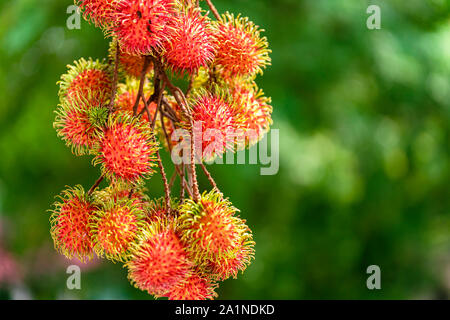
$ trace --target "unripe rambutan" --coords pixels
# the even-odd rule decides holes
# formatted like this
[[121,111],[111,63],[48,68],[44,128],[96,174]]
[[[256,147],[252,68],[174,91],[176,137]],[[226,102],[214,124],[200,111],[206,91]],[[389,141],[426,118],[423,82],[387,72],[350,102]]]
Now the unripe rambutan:
[[210,23],[207,17],[202,15],[200,10],[194,9],[183,10],[170,21],[168,29],[168,41],[165,42],[164,47],[165,51],[164,56],[165,61],[174,72],[181,74],[185,72],[189,74],[194,74],[201,66],[205,66],[213,60],[215,52],[215,46],[212,27],[210,27]]
[[237,107],[236,110],[236,118],[239,119],[239,129],[243,129],[244,133],[243,141],[238,141],[238,143],[244,144],[237,147],[250,147],[262,139],[262,138],[270,129],[272,122],[271,116],[272,112],[271,99],[264,96],[264,92],[258,88],[254,82],[248,82],[240,81],[235,83],[232,92],[234,102]]
[[[119,55],[119,70],[129,76],[131,76],[139,79],[144,68],[145,56],[141,55],[136,55],[128,53],[123,50],[120,50]],[[110,44],[109,54],[110,60],[114,61],[116,56],[116,50],[117,48],[116,41],[111,41]],[[147,73],[151,71],[154,68],[150,62],[146,70]]]
[[227,13],[222,16],[222,21],[216,21],[214,24],[216,31],[217,47],[216,58],[215,62],[222,67],[224,77],[229,77],[249,75],[253,75],[258,73],[262,73],[262,69],[270,64],[270,59],[267,38],[260,35],[261,30],[246,18],[238,16],[235,18],[233,14]]
[[[202,158],[207,161],[213,160],[216,156],[220,156],[228,149],[232,149],[234,140],[234,135],[238,126],[236,122],[234,105],[232,103],[231,99],[226,96],[228,95],[217,90],[217,93],[211,93],[204,90],[200,90],[193,94],[192,103],[192,116],[194,123],[194,134],[203,134],[201,149]],[[201,122],[201,133],[197,132],[200,127]],[[196,154],[199,154],[199,150],[196,150]],[[195,147],[200,149],[200,146]]]
[[92,238],[95,244],[94,249],[98,256],[104,256],[113,261],[126,261],[130,254],[130,244],[137,239],[140,229],[144,227],[144,213],[134,200],[130,199],[122,199],[117,201],[111,200],[101,203],[98,210],[96,210],[89,220],[92,234]]
[[75,0],[75,4],[77,4],[83,12],[83,16],[86,20],[91,21],[97,26],[104,27],[110,26],[112,22],[111,15],[112,9],[115,3],[115,0]]
[[63,191],[58,201],[54,203],[54,208],[50,217],[51,229],[51,235],[53,239],[56,250],[70,259],[76,256],[80,261],[85,261],[92,258],[92,249],[94,244],[91,238],[91,230],[89,224],[89,218],[96,208],[90,201],[88,196],[80,185]]
[[217,288],[217,284],[212,282],[211,280],[206,277],[201,275],[196,271],[192,271],[192,273],[187,277],[171,289],[167,295],[169,300],[213,300],[217,295],[214,290]]
[[227,199],[224,199],[222,194],[214,191],[203,194],[198,202],[187,199],[179,206],[180,217],[179,233],[183,243],[186,247],[190,258],[194,260],[198,265],[203,265],[209,261],[217,262],[218,263],[235,252],[240,247],[242,242],[247,236],[248,227],[245,225],[245,221],[233,215],[238,211]]
[[159,50],[166,38],[167,34],[167,23],[172,18],[173,8],[173,0],[118,0],[117,4],[113,13],[113,17],[115,24],[112,31],[117,37],[121,45],[122,50],[134,55],[143,54],[151,54],[153,49]]
[[187,259],[186,252],[177,235],[175,223],[172,219],[157,219],[151,223],[143,231],[137,244],[131,244],[134,248],[133,254],[131,259],[126,265],[129,271],[128,277],[133,284],[138,288],[156,296],[164,296],[177,284],[184,279],[190,273],[191,264]]
[[109,117],[107,126],[100,135],[99,140],[98,154],[94,160],[94,164],[101,164],[103,173],[112,180],[117,179],[132,183],[138,182],[139,178],[144,178],[150,175],[155,171],[151,168],[155,166],[156,158],[155,156],[158,146],[157,142],[153,139],[153,135],[148,125],[139,119],[133,118],[126,114],[118,114]]
[[68,65],[68,72],[62,75],[61,80],[57,83],[60,85],[59,96],[62,103],[66,98],[70,102],[76,105],[83,102],[88,107],[97,106],[97,107],[107,103],[110,98],[112,83],[111,77],[106,64],[102,63],[97,60],[93,61],[92,59],[86,60],[82,57],[79,61],[74,61],[74,65]]

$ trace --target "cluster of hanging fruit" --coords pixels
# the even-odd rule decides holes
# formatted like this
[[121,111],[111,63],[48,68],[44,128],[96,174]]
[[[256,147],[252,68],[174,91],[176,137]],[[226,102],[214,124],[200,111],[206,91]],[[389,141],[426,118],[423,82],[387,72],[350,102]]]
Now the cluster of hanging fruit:
[[[106,38],[111,38],[108,57],[102,61],[82,58],[70,65],[59,83],[59,104],[54,125],[58,135],[77,156],[92,155],[94,164],[101,168],[101,175],[88,191],[79,185],[65,189],[55,202],[50,220],[55,249],[69,258],[76,257],[85,262],[95,255],[125,265],[131,283],[152,295],[172,299],[214,299],[218,282],[233,277],[247,268],[254,256],[254,244],[251,231],[227,198],[223,196],[203,162],[222,156],[226,151],[247,148],[257,143],[270,128],[272,108],[269,100],[256,85],[255,78],[270,62],[267,39],[260,35],[261,30],[247,19],[227,13],[220,16],[211,1],[205,0],[216,19],[211,19],[195,0],[76,0],[85,18],[103,30]],[[172,136],[179,129],[189,132],[183,139],[190,147],[181,151],[191,161],[173,164],[174,174],[169,182],[159,152],[163,148],[172,154],[175,146]],[[209,141],[194,147],[194,127],[199,122],[202,132],[212,129],[225,134],[225,139],[217,139],[214,148],[208,148]],[[164,197],[151,200],[146,193],[146,184],[159,168],[164,187]],[[196,173],[197,164],[201,166],[214,189],[200,194]],[[176,198],[170,194],[176,177],[180,180],[180,195]],[[186,82],[185,90],[175,85],[172,79]]]

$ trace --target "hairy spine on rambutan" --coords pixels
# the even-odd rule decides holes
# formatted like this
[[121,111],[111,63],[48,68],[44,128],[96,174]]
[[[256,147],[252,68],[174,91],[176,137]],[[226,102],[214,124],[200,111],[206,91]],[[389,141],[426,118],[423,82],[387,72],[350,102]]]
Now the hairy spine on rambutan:
[[94,244],[94,250],[100,258],[104,256],[110,260],[115,261],[127,261],[131,253],[130,249],[133,242],[136,241],[141,229],[145,227],[144,218],[144,213],[137,203],[131,199],[123,198],[119,200],[110,199],[105,202],[99,202],[98,208],[89,219],[89,225],[92,233],[92,237]]
[[111,93],[112,81],[108,65],[104,64],[98,60],[87,59],[82,58],[77,61],[74,61],[74,65],[68,65],[68,72],[62,75],[61,79],[58,83],[60,87],[59,94],[61,103],[66,99],[71,103],[76,105],[80,103],[85,103],[87,107],[100,106],[105,104],[109,101]]
[[[216,87],[214,93],[201,89],[194,91],[191,97],[192,115],[194,126],[194,135],[202,135],[202,146],[196,146],[196,155],[201,154],[202,159],[206,161],[212,161],[216,156],[220,156],[227,150],[233,150],[233,144],[235,140],[235,134],[238,127],[235,116],[235,107],[231,98],[227,92]],[[200,128],[202,132],[197,132]]]
[[112,23],[111,16],[114,6],[117,0],[75,0],[75,4],[77,4],[83,12],[83,17],[88,21],[92,21],[96,26],[105,27],[111,26]]
[[173,72],[180,74],[187,73],[192,75],[201,67],[206,66],[213,60],[215,53],[215,40],[210,22],[206,16],[203,16],[201,10],[197,8],[182,9],[168,24],[168,39],[164,44],[164,59],[167,65],[171,68]]
[[190,258],[200,266],[207,265],[209,261],[219,263],[225,258],[229,257],[240,247],[242,242],[247,236],[249,230],[244,221],[234,214],[239,210],[234,208],[228,200],[223,198],[223,195],[214,190],[203,194],[198,202],[187,199],[180,205],[179,210],[180,214],[179,219],[180,223],[179,232],[183,243],[186,247]]
[[131,200],[141,211],[146,212],[149,206],[150,200],[147,194],[145,193],[147,190],[144,183],[137,183],[131,184],[120,180],[111,181],[111,184],[105,188],[101,190],[96,190],[93,194],[96,200],[101,203],[105,203],[112,199],[116,202],[123,200]]
[[97,208],[91,201],[90,197],[86,194],[81,186],[75,186],[75,187],[64,190],[55,203],[50,219],[51,227],[51,233],[54,243],[55,249],[70,259],[75,257],[82,261],[88,260],[92,258],[93,243],[91,237],[91,230],[89,224],[89,218]]
[[215,64],[219,65],[222,69],[224,77],[230,77],[250,75],[254,75],[258,73],[262,73],[262,69],[269,65],[271,61],[269,55],[271,51],[268,47],[267,38],[260,35],[261,31],[256,25],[247,18],[240,17],[239,14],[235,19],[234,15],[227,12],[226,14],[222,15],[222,21],[218,21],[214,22],[215,32],[218,45],[216,55]]
[[185,250],[176,232],[176,222],[171,218],[162,218],[153,220],[143,231],[136,244],[132,244],[133,248],[133,253],[131,259],[126,264],[128,271],[128,278],[136,287],[158,297],[166,295],[177,284],[188,276],[192,265],[187,258]]
[[174,10],[173,6],[174,4],[173,0],[118,0],[113,13],[114,27],[110,30],[117,38],[121,44],[121,49],[131,54],[139,55],[140,54],[151,54],[154,50],[159,51],[167,37],[167,24],[172,17]]
[[100,133],[97,155],[93,162],[101,165],[103,173],[112,180],[116,179],[131,183],[138,183],[142,178],[146,178],[154,172],[153,168],[156,164],[156,152],[158,148],[158,144],[153,137],[151,130],[148,125],[138,118],[134,118],[127,114],[119,114],[110,115],[105,130]]
[[224,256],[217,261],[209,261],[206,267],[204,268],[212,278],[218,281],[224,281],[230,277],[237,278],[238,271],[244,272],[254,257],[254,243],[250,229],[244,233],[240,244],[233,252],[228,255]]
[[169,300],[213,300],[218,294],[214,291],[218,285],[207,277],[203,275],[196,270],[192,270],[189,276],[188,276],[171,289],[166,296],[167,296]]

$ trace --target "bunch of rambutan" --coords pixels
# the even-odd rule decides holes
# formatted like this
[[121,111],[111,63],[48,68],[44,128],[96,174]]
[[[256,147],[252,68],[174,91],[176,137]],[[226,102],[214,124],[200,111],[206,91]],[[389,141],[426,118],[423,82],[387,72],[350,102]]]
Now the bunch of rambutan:
[[[55,203],[51,215],[51,233],[56,250],[69,258],[76,257],[85,262],[95,255],[111,261],[123,263],[127,269],[130,283],[154,296],[180,300],[191,299],[214,299],[219,281],[237,277],[238,272],[246,269],[254,256],[254,244],[251,230],[228,199],[223,196],[203,162],[222,155],[225,151],[248,147],[257,143],[270,128],[272,108],[269,100],[256,85],[255,78],[270,62],[267,39],[261,36],[261,30],[248,19],[228,13],[220,16],[211,2],[206,1],[215,18],[199,6],[200,1],[178,0],[76,0],[86,19],[102,29],[106,37],[111,37],[108,58],[103,61],[82,58],[71,65],[58,83],[60,103],[56,111],[54,126],[58,135],[72,150],[75,155],[89,155],[93,157],[92,163],[100,167],[100,176],[87,191],[80,185],[66,188]],[[189,132],[190,150],[187,163],[173,164],[174,173],[169,181],[160,153],[161,145],[171,152],[174,147],[172,135],[178,128]],[[146,183],[154,174],[157,167],[161,175],[164,188],[164,197],[152,200],[146,194]],[[210,149],[207,143],[194,144],[197,123],[203,132],[211,129],[222,133],[226,139],[214,140],[214,148]],[[199,163],[213,187],[211,191],[200,194],[196,168]],[[177,176],[180,182],[180,196],[173,198],[172,191]],[[171,82],[174,77],[186,81],[186,88],[182,89]]]

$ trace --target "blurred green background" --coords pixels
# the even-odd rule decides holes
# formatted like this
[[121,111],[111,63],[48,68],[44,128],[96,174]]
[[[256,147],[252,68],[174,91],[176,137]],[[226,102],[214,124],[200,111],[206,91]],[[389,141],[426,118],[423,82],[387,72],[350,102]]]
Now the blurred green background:
[[[275,128],[280,130],[280,172],[274,176],[261,176],[259,165],[215,165],[210,168],[222,190],[239,209],[253,230],[256,243],[256,260],[239,279],[223,282],[218,290],[221,299],[329,299],[450,298],[449,122],[450,118],[450,0],[337,1],[333,0],[214,0],[220,11],[240,12],[265,29],[271,45],[273,64],[257,82],[273,100]],[[75,157],[56,136],[52,124],[58,99],[56,83],[68,64],[81,57],[104,58],[109,44],[100,31],[82,20],[81,30],[68,30],[66,9],[72,0],[1,0],[0,8],[0,298],[24,298],[147,299],[151,297],[130,286],[122,265],[102,262],[87,265],[82,274],[82,291],[66,289],[66,267],[71,263],[55,253],[49,232],[48,209],[56,195],[67,185],[81,184],[88,189],[99,175],[99,168],[92,168],[89,157]],[[382,290],[369,291],[366,287],[366,267],[379,264],[382,274]],[[368,4],[379,4],[382,12],[382,30],[367,30]],[[159,179],[151,179],[149,185],[151,196],[163,195]],[[201,187],[210,188],[202,175]]]

